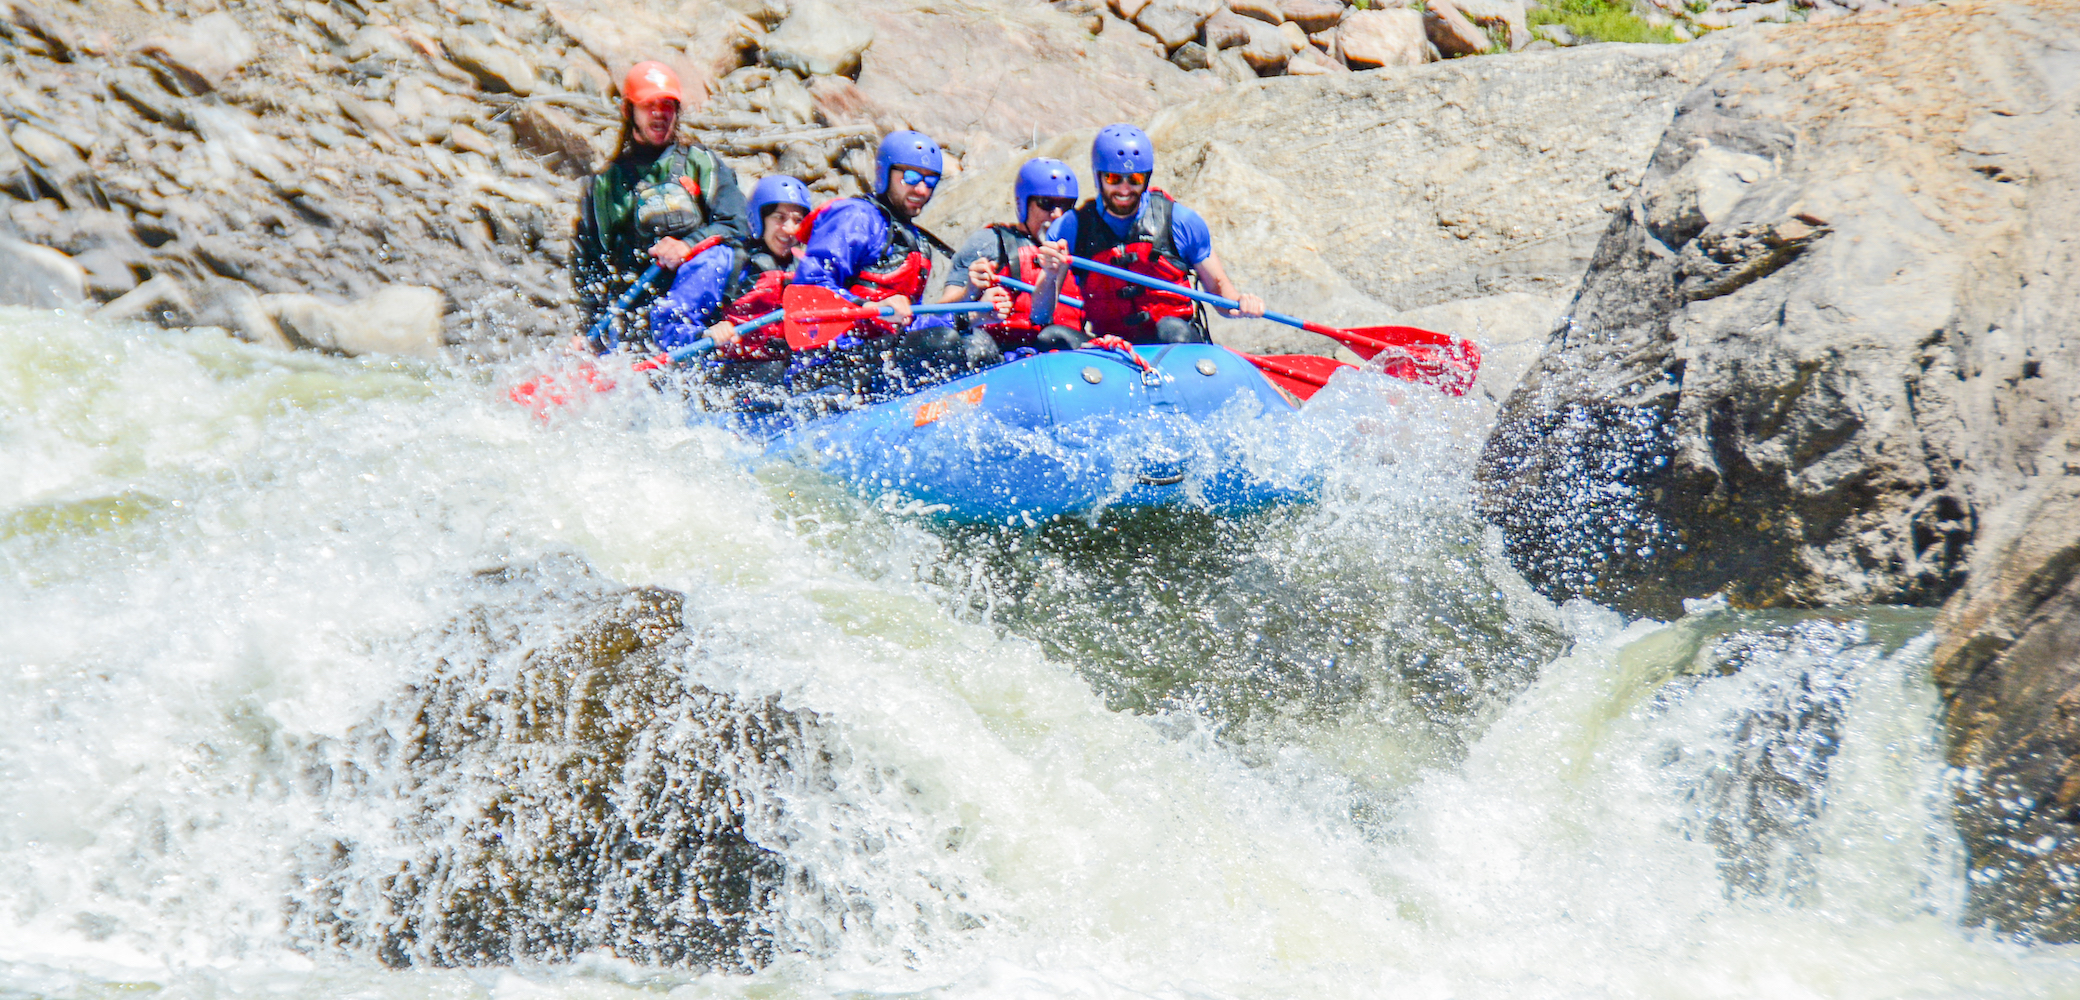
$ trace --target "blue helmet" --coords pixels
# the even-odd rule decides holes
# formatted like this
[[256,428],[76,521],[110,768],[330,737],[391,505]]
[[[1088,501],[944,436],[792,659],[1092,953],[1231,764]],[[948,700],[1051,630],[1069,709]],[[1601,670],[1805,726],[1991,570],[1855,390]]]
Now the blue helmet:
[[1099,131],[1092,145],[1092,165],[1095,173],[1153,173],[1155,162],[1153,143],[1145,132],[1138,127],[1121,123],[1107,126]]
[[1042,157],[1029,160],[1019,169],[1014,189],[1016,213],[1015,219],[1022,224],[1026,216],[1030,199],[1038,197],[1075,199],[1079,197],[1079,183],[1071,167],[1062,160]]
[[773,175],[761,179],[753,190],[749,203],[751,232],[754,237],[763,238],[763,221],[769,207],[775,205],[798,205],[806,211],[812,206],[811,197],[805,184],[794,177],[785,175]]
[[873,191],[878,195],[887,192],[889,170],[895,167],[909,167],[937,174],[943,173],[943,156],[938,143],[922,133],[912,130],[902,130],[891,133],[880,141],[876,156],[876,174]]

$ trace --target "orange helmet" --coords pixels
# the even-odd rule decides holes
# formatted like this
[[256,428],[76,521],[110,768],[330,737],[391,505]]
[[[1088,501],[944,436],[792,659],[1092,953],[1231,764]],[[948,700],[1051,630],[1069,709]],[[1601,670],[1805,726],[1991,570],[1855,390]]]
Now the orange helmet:
[[621,87],[622,98],[632,105],[644,106],[667,98],[680,106],[684,104],[680,81],[675,73],[663,63],[654,61],[642,61],[631,67],[625,77]]

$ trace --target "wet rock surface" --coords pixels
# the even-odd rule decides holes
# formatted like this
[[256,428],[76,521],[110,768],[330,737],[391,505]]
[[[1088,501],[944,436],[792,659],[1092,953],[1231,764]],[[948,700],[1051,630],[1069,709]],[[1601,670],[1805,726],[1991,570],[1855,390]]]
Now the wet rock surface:
[[[1583,595],[1643,614],[1672,615],[1683,599],[1723,590],[1741,605],[1940,604],[1959,584],[1982,518],[2035,474],[2034,454],[2073,411],[2071,330],[2076,157],[2063,132],[2071,119],[2074,6],[1963,5],[1891,15],[1886,20],[1752,36],[1680,108],[1638,190],[1616,216],[1548,354],[1510,401],[1480,473],[1487,504],[1522,571],[1553,596]],[[1965,30],[1988,55],[1952,76],[1934,74]]]
[[[344,738],[310,746],[305,771],[313,799],[337,834],[307,844],[287,915],[292,933],[308,950],[366,954],[393,966],[463,966],[566,959],[605,947],[628,961],[736,971],[758,968],[771,956],[769,900],[786,875],[775,857],[746,838],[747,825],[771,820],[780,793],[816,765],[804,739],[813,722],[763,700],[710,690],[685,679],[700,643],[682,630],[682,596],[670,590],[614,587],[577,560],[552,558],[535,567],[485,571],[472,584],[483,604],[431,638],[428,672]],[[373,808],[408,821],[368,828],[358,821]]]
[[1946,604],[1937,624],[1944,638],[1935,653],[1935,677],[1946,698],[1951,763],[1960,769],[1957,820],[1970,851],[1971,919],[2048,941],[2080,942],[2080,714],[2073,710],[2080,702],[2080,428],[2070,428],[2040,459],[2038,480],[1994,515],[1975,552],[1967,585]]
[[[1549,596],[1585,596],[1639,613],[1671,617],[1683,599],[1719,592],[1745,606],[1943,605],[1935,661],[1959,783],[1956,814],[1971,864],[1969,920],[2047,941],[2080,940],[2080,734],[2070,709],[2080,691],[2080,596],[2074,592],[2076,501],[2075,282],[2080,280],[2080,150],[2069,139],[2080,96],[2080,4],[1957,4],[1747,38],[1683,104],[1637,192],[1614,218],[1564,325],[1509,401],[1482,458],[1482,506],[1502,529],[1513,561]],[[1972,57],[1956,59],[1959,37],[1970,37]]]

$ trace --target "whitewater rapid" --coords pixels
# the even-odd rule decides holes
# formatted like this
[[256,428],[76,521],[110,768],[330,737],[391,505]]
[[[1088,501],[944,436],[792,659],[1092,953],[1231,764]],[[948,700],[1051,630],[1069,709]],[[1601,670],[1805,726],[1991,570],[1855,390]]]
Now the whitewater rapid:
[[[1355,378],[1310,404],[1306,442],[1328,471],[1320,503],[1245,520],[1113,515],[1022,530],[938,526],[761,455],[633,381],[545,422],[506,402],[502,390],[547,357],[495,369],[269,352],[209,331],[167,332],[9,308],[0,329],[0,997],[639,997],[1685,998],[2080,997],[2080,949],[2023,945],[1959,925],[1964,885],[1927,666],[1927,614],[1886,608],[1760,615],[1701,606],[1678,623],[1630,622],[1585,603],[1556,608],[1526,590],[1470,509],[1470,466],[1492,404]],[[683,593],[686,635],[660,669],[734,704],[769,703],[803,722],[810,771],[744,771],[745,836],[785,873],[758,918],[772,946],[748,971],[650,964],[598,951],[452,969],[326,937],[312,913],[314,849],[355,844],[324,876],[340,900],[371,899],[420,853],[459,849],[440,802],[383,773],[382,741],[408,735],[412,701],[454,657],[456,622],[488,615],[540,646],[567,625],[486,580],[493,570],[567,587],[657,586]]]

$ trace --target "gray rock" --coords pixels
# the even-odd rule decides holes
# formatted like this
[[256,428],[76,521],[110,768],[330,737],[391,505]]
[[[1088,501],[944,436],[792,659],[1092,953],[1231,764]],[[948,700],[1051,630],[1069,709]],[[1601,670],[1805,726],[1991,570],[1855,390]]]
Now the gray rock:
[[118,298],[105,304],[95,311],[96,318],[109,322],[149,322],[168,328],[191,326],[196,322],[197,312],[192,301],[180,283],[168,275],[157,275]]
[[1219,0],[1153,0],[1134,17],[1135,24],[1162,44],[1166,51],[1172,51],[1197,37],[1201,27],[1219,8]]
[[130,266],[133,259],[130,255],[108,247],[98,247],[73,256],[73,262],[85,272],[87,279],[87,292],[95,299],[106,300],[128,293],[140,285]]
[[441,293],[431,288],[399,285],[387,287],[367,298],[350,304],[335,304],[309,294],[283,293],[263,296],[260,302],[285,336],[298,345],[350,355],[391,354],[437,359],[443,343],[441,318],[444,303]]
[[546,158],[551,168],[569,177],[580,178],[593,172],[598,155],[584,129],[567,115],[551,106],[534,102],[523,102],[515,108],[509,120],[515,141],[523,151]]
[[[1681,600],[1723,591],[1738,605],[1939,604],[1960,585],[1982,520],[2041,471],[2037,450],[2080,412],[2080,362],[2075,257],[2055,248],[2080,222],[2070,178],[2080,172],[2080,153],[2056,116],[2009,113],[2073,100],[2051,64],[2035,61],[2045,45],[2080,45],[2080,24],[2065,20],[1984,18],[1934,9],[1916,14],[1917,29],[1853,64],[1831,64],[1833,91],[1797,81],[1835,38],[1818,28],[1750,37],[1709,82],[1687,97],[1635,197],[1616,215],[1550,353],[1512,398],[1482,460],[1483,502],[1524,574],[1556,600],[1579,594],[1636,614],[1675,615]],[[1845,109],[1840,98],[1945,62],[1954,34],[1968,31],[1986,56],[1955,85],[1878,107]],[[1896,162],[1896,148],[1954,150]]]
[[0,191],[20,200],[27,201],[37,198],[36,182],[31,175],[29,165],[21,156],[4,130],[0,130]]
[[54,249],[0,236],[0,304],[49,309],[74,307],[87,300],[85,271],[65,255]]
[[63,19],[27,0],[8,0],[0,5],[0,34],[4,34],[30,54],[37,55],[63,62],[72,60],[79,45],[76,30]]
[[1528,23],[1524,0],[1450,0],[1460,13],[1476,24],[1486,27],[1500,27],[1505,31],[1511,51],[1520,51],[1534,39]]
[[1277,0],[1228,0],[1227,7],[1233,13],[1275,25],[1282,23],[1285,18]]
[[1203,25],[1201,41],[1204,48],[1210,51],[1217,51],[1247,44],[1250,37],[1245,19],[1232,11],[1224,9],[1215,12]]
[[540,85],[535,73],[526,57],[506,46],[480,37],[476,34],[465,30],[455,30],[442,33],[441,43],[453,63],[474,78],[478,86],[493,93],[510,93],[523,96],[533,93]]
[[219,327],[250,343],[287,350],[295,347],[282,332],[252,287],[242,282],[213,277],[205,284],[196,318],[197,323]]
[[1337,29],[1337,52],[1352,69],[1368,69],[1386,66],[1415,66],[1429,61],[1430,53],[1421,13],[1412,9],[1353,11]]
[[1274,26],[1260,21],[1250,20],[1245,22],[1251,35],[1251,41],[1235,50],[1258,75],[1272,75],[1282,70],[1290,57],[1298,48],[1281,26]]
[[794,70],[804,76],[856,76],[860,69],[862,55],[875,40],[874,29],[852,13],[821,0],[795,0],[791,14],[765,40],[765,61],[773,67]]
[[1348,7],[1339,0],[1278,0],[1278,8],[1285,22],[1297,24],[1306,33],[1324,31],[1337,25],[1347,13]]
[[185,129],[189,128],[184,102],[161,86],[150,74],[142,70],[125,68],[111,72],[109,82],[110,91],[145,117],[170,127]]
[[603,98],[612,94],[614,85],[611,77],[597,61],[588,56],[578,54],[566,60],[559,78],[560,85],[565,91]]
[[171,88],[187,96],[212,91],[258,56],[258,46],[237,20],[227,13],[219,12],[196,18],[173,31],[146,39],[137,45],[138,58]]
[[780,124],[803,125],[813,123],[816,117],[816,103],[814,98],[798,77],[789,72],[775,73],[768,87],[769,95],[766,106],[770,119]]
[[405,62],[415,59],[415,53],[396,30],[374,25],[369,25],[356,30],[346,45],[345,57],[352,62],[374,59],[380,62]]
[[1452,57],[1484,54],[1491,48],[1492,42],[1478,26],[1457,9],[1452,0],[1427,0],[1423,14],[1427,37],[1443,56]]
[[1196,42],[1187,42],[1170,55],[1171,63],[1186,71],[1206,69],[1210,67],[1210,55],[1206,46]]
[[2073,821],[2080,804],[2080,717],[2068,709],[2080,697],[2080,513],[2080,426],[2068,425],[2037,457],[2038,474],[2024,491],[1985,517],[1966,584],[1945,606],[1936,624],[1942,639],[1933,654],[1933,674],[1946,703],[1945,721],[1951,738],[1951,762],[1963,774],[1956,786],[1958,826],[1970,851],[1968,923],[1985,923],[2055,943],[2080,939],[2080,890],[2067,874],[2080,865],[2080,826]]

